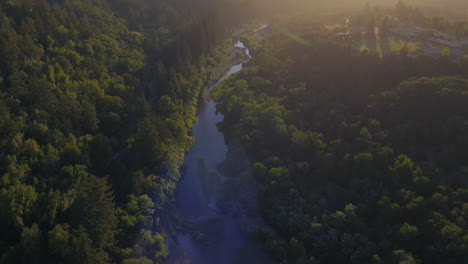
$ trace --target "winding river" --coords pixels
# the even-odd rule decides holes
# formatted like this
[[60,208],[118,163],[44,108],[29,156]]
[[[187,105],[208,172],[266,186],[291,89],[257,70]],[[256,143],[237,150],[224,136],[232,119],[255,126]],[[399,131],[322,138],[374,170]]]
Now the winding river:
[[[183,171],[184,177],[179,185],[176,197],[176,204],[181,216],[189,223],[190,228],[184,232],[180,232],[170,241],[169,246],[171,254],[167,264],[182,263],[205,264],[266,263],[272,263],[268,256],[261,250],[258,244],[249,238],[249,231],[261,223],[258,208],[255,183],[250,170],[250,166],[243,150],[238,146],[229,146],[225,144],[223,133],[218,131],[216,124],[223,120],[223,116],[216,112],[216,103],[212,100],[201,109],[192,132],[195,139],[195,143],[191,151],[187,153]],[[232,67],[223,77],[212,85],[211,89],[242,69],[243,63]],[[234,46],[244,51],[249,60],[251,58],[249,50],[239,40]],[[266,29],[266,25],[260,29]]]

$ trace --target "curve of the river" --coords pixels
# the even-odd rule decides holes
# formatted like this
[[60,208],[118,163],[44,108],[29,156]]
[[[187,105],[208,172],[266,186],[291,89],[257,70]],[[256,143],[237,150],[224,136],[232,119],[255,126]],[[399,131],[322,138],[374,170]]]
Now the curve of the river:
[[[184,178],[179,184],[176,196],[176,205],[182,217],[191,224],[190,231],[180,232],[171,241],[169,247],[171,254],[167,264],[184,263],[203,264],[272,263],[269,257],[260,249],[259,245],[249,238],[249,231],[261,223],[261,219],[259,215],[256,193],[255,182],[252,177],[249,164],[244,152],[239,146],[226,146],[222,132],[218,131],[216,124],[223,121],[223,116],[216,112],[216,103],[212,100],[201,109],[192,131],[195,143],[192,149],[187,153],[183,172]],[[222,78],[210,87],[214,87],[242,69],[243,63],[232,67]],[[249,59],[251,58],[249,50],[239,40],[234,46],[243,50]],[[268,26],[264,26],[260,29],[264,29]]]

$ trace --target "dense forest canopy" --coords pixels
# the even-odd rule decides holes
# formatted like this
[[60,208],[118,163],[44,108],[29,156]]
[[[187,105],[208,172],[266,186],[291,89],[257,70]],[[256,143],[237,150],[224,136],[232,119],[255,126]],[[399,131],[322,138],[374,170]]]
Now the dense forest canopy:
[[[468,36],[467,1],[383,0],[329,1],[201,0],[0,0],[0,263],[164,263],[170,254],[167,242],[179,220],[170,201],[182,177],[181,170],[185,154],[193,144],[191,129],[196,119],[202,88],[214,80],[240,26],[255,20],[270,23],[267,32],[257,39],[242,37],[254,56],[244,70],[213,91],[213,97],[219,101],[217,108],[226,118],[219,126],[229,142],[239,142],[248,154],[258,186],[261,210],[266,225],[254,234],[280,263],[468,263],[468,159],[468,67],[467,50],[458,45]],[[436,56],[424,54],[424,49],[407,40],[390,40],[400,27],[425,28],[416,35],[418,43],[429,43],[435,35],[449,36],[455,48],[444,47]],[[323,31],[324,25],[341,23],[352,16],[351,26],[359,29],[360,38],[345,41],[341,25]]]
[[[212,95],[220,102],[218,109],[226,117],[219,126],[231,142],[239,141],[247,150],[257,180],[262,211],[267,227],[257,232],[257,237],[281,263],[464,263],[468,261],[468,235],[467,226],[468,190],[467,173],[468,139],[466,135],[468,122],[468,60],[466,56],[452,57],[443,54],[411,56],[407,50],[380,53],[370,50],[360,50],[353,43],[335,35],[322,26],[337,19],[332,16],[328,19],[321,17],[284,20],[271,28],[263,41],[248,39],[254,57],[243,71],[215,90]],[[415,8],[400,2],[393,11],[403,23],[428,25],[431,20]],[[354,23],[365,23],[370,11],[368,5]],[[422,19],[415,21],[415,14],[421,14]]]
[[[168,214],[164,213],[166,201],[173,193],[180,176],[179,167],[192,142],[190,132],[195,116],[201,86],[212,78],[214,62],[210,59],[216,46],[222,45],[228,36],[229,28],[239,24],[235,19],[248,18],[248,13],[241,14],[238,2],[205,1],[63,0],[57,1],[7,0],[0,2],[0,231],[0,263],[161,263],[168,255],[164,225]],[[219,8],[220,4],[230,5],[230,13]]]

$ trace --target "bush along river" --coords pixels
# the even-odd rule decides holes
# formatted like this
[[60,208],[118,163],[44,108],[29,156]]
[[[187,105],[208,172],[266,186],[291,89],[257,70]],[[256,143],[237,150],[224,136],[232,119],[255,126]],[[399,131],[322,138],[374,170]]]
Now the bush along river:
[[[256,187],[246,155],[239,146],[226,145],[223,134],[219,132],[216,124],[223,121],[223,116],[216,112],[216,102],[210,100],[200,111],[192,131],[195,143],[192,149],[187,153],[183,171],[184,179],[179,183],[175,202],[179,213],[188,226],[169,239],[170,256],[167,264],[184,263],[203,264],[272,263],[271,259],[262,250],[257,243],[250,238],[250,232],[261,224],[256,193]],[[221,79],[211,85],[211,89],[242,69],[243,63],[231,67]],[[244,51],[248,61],[251,57],[249,50],[239,40],[234,46]],[[259,30],[266,29],[266,25]]]

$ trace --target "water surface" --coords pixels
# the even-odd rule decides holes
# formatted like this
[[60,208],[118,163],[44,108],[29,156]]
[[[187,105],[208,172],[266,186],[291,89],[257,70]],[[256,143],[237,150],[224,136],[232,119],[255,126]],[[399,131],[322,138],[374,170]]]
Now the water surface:
[[[216,103],[211,100],[200,112],[192,131],[195,141],[193,148],[187,153],[184,168],[184,178],[179,184],[176,196],[176,204],[182,217],[191,223],[192,230],[178,233],[175,239],[170,240],[171,256],[167,263],[221,264],[248,263],[272,263],[265,253],[260,249],[259,245],[250,239],[249,232],[261,223],[258,208],[255,185],[246,155],[239,146],[226,146],[222,132],[218,131],[216,124],[223,120],[223,116],[216,112]],[[213,87],[217,85],[242,69],[243,64],[239,64],[232,67]],[[243,49],[248,58],[251,58],[249,50],[239,40],[234,46]],[[223,175],[219,171],[218,167],[222,167]]]

